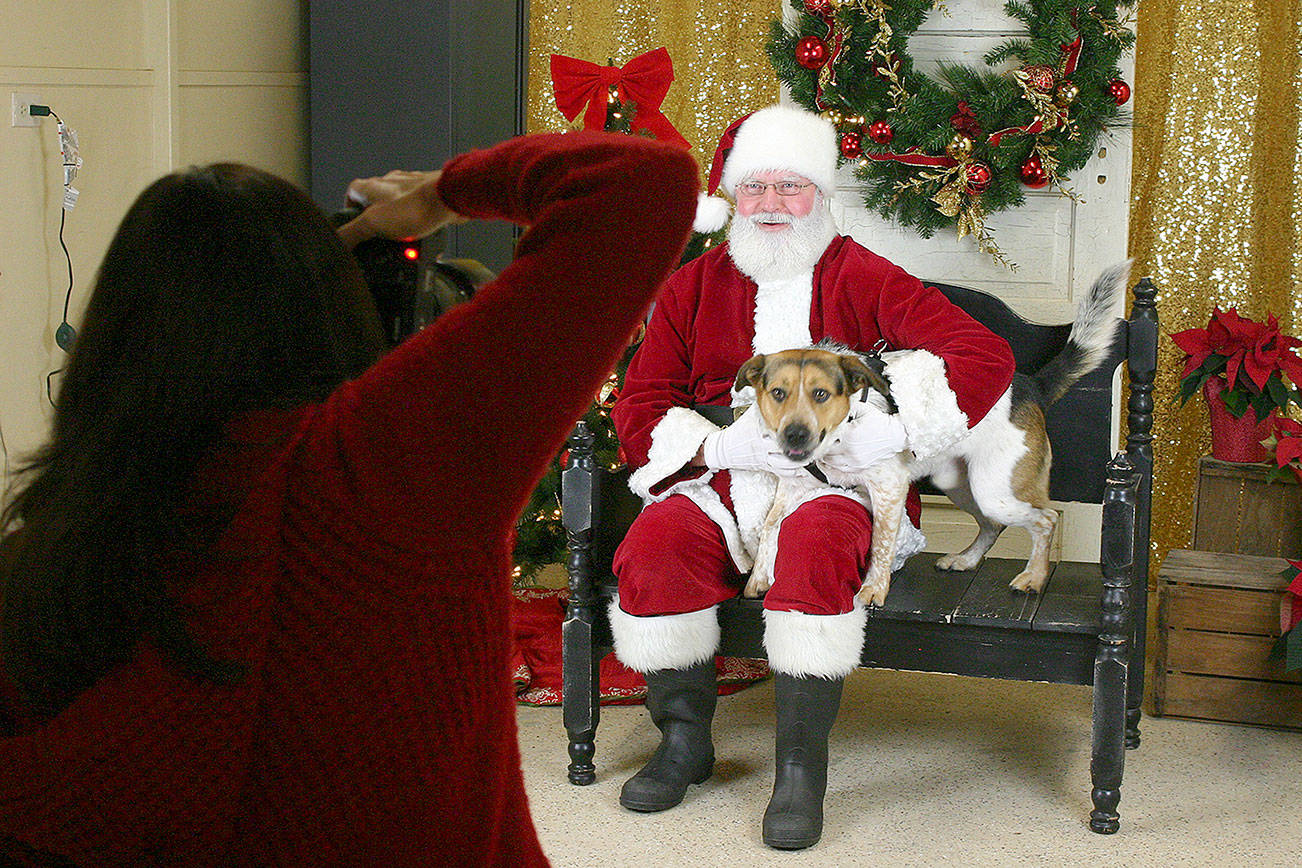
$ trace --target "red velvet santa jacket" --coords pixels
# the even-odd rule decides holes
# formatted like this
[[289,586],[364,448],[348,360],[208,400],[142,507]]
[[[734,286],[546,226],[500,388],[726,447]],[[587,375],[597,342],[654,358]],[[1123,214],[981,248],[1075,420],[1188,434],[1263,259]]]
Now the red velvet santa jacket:
[[87,865],[208,864],[545,865],[530,817],[520,767],[510,675],[509,570],[513,521],[569,428],[599,388],[683,247],[694,210],[698,170],[684,151],[637,137],[577,133],[517,139],[449,162],[438,188],[445,201],[460,214],[530,223],[513,264],[495,281],[319,404],[291,414],[256,414],[231,425],[229,449],[208,461],[198,488],[248,494],[221,547],[241,557],[203,568],[189,583],[193,630],[220,656],[245,662],[249,673],[238,685],[222,686],[186,678],[147,645],[51,719],[0,742],[0,843],[0,858],[31,848]]
[[[912,451],[921,458],[940,452],[981,419],[1010,385],[1015,363],[1006,341],[990,332],[940,293],[847,237],[835,237],[814,267],[808,310],[792,309],[779,313],[808,318],[808,337],[814,342],[827,336],[861,352],[875,348],[924,350],[889,364],[888,373]],[[756,352],[757,284],[736,268],[724,245],[677,270],[660,293],[644,340],[629,367],[624,388],[612,415],[628,463],[636,469],[632,487],[646,498],[658,498],[702,474],[684,467],[713,426],[688,408],[703,404],[728,404],[737,369]],[[740,567],[745,568],[730,529],[722,527]],[[717,523],[728,524],[719,509],[701,504]],[[739,500],[737,473],[733,474],[733,501]]]

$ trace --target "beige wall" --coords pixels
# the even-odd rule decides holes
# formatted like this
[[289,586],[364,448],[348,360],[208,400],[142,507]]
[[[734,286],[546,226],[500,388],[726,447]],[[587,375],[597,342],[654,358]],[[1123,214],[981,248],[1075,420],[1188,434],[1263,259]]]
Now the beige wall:
[[0,0],[0,395],[0,426],[7,454],[5,474],[46,437],[51,411],[45,392],[46,375],[64,364],[64,355],[54,342],[67,286],[67,267],[57,238],[63,190],[55,121],[47,118],[37,128],[11,127],[11,92],[36,93],[78,134],[84,166],[72,185],[81,192],[75,209],[67,213],[64,235],[76,274],[69,319],[76,326],[98,263],[124,211],[145,184],[172,168],[226,158],[252,163],[304,184],[307,180],[305,0]]

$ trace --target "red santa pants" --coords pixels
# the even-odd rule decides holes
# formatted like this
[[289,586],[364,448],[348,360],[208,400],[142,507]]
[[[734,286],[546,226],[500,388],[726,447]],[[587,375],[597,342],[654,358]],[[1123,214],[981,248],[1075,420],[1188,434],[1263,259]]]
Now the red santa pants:
[[[743,581],[728,552],[722,531],[694,502],[682,495],[673,495],[660,502],[649,504],[638,516],[615,554],[613,568],[619,582],[620,609],[634,616],[681,614],[706,609],[740,593]],[[851,611],[870,558],[872,520],[865,506],[844,496],[828,495],[801,505],[783,520],[779,532],[773,584],[763,599],[765,609],[833,616]],[[724,504],[732,508],[724,490]]]

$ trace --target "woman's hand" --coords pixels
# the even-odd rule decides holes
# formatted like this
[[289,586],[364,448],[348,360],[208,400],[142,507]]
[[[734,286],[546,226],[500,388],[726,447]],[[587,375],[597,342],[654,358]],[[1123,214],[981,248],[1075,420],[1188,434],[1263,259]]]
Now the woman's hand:
[[437,187],[442,171],[416,172],[394,170],[383,176],[353,180],[348,189],[349,200],[366,207],[360,215],[339,228],[338,232],[345,245],[351,248],[374,237],[406,240],[422,238],[447,225],[466,221],[440,200]]

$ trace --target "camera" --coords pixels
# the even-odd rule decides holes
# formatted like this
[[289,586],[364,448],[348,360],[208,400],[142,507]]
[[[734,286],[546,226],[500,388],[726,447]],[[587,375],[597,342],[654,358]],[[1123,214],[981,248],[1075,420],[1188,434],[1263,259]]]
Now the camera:
[[[444,234],[441,230],[421,240],[403,241],[374,238],[357,245],[353,251],[375,303],[389,347],[394,347],[456,305],[470,299],[477,288],[493,278],[493,273],[477,261],[469,259],[443,259]],[[358,216],[360,209],[348,208],[330,215],[331,223],[337,227]]]

